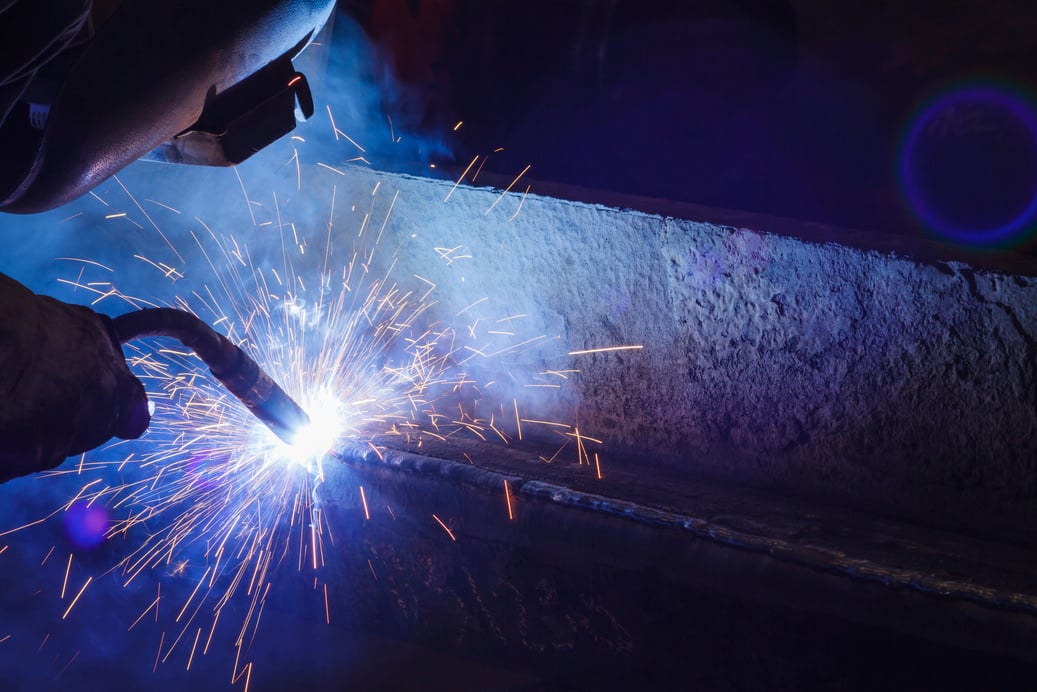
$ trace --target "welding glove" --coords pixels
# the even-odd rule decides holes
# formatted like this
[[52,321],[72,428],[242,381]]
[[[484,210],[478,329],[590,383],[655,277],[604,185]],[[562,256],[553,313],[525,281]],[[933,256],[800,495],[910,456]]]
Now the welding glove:
[[131,374],[108,318],[89,309],[35,294],[7,276],[0,274],[0,482],[59,465],[65,458],[95,448],[113,436],[132,440],[144,433],[150,421],[147,398],[142,383]]

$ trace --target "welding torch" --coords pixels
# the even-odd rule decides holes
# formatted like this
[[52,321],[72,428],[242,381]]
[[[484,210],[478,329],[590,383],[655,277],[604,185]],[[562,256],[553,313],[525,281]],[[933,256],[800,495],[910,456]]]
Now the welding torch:
[[246,352],[191,313],[171,308],[151,308],[131,312],[112,318],[111,322],[117,341],[125,343],[139,338],[153,336],[174,338],[192,350],[209,367],[212,374],[261,421],[286,443],[291,444],[298,431],[310,423],[309,416]]

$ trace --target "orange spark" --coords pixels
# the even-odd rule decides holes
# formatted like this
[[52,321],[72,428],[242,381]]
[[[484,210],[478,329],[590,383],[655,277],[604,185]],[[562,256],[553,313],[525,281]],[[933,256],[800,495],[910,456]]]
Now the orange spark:
[[433,517],[446,532],[451,539],[451,540],[456,542],[456,538],[452,531],[448,528],[444,522],[435,514],[432,514]]
[[158,649],[153,667],[153,674],[157,669],[160,658],[164,642],[164,630],[161,634]]
[[193,644],[189,657],[186,668],[186,670],[190,670],[193,659],[201,633],[201,628],[199,627],[196,633],[196,637]]
[[89,585],[92,581],[92,577],[88,577],[85,583],[62,616],[63,621],[68,615],[78,600]]
[[367,501],[365,493],[363,486],[359,486],[360,493],[364,510],[366,520],[370,520],[370,515]]
[[512,215],[508,220],[509,223],[513,221],[519,214],[524,204],[524,202],[532,186],[528,184],[520,199],[519,204],[515,211]]
[[318,161],[317,165],[338,174],[338,175],[345,176],[345,172],[342,171],[327,164]]
[[567,355],[574,356],[601,353],[622,351],[629,350],[640,350],[644,348],[643,344],[636,345],[630,345],[606,347],[572,351]]
[[73,557],[73,553],[70,553],[66,569],[60,597],[62,601],[65,596],[69,574],[72,562]]
[[489,214],[497,204],[501,201],[524,174],[529,171],[532,165],[527,165],[512,181],[502,193],[484,213],[484,216]]
[[444,199],[444,202],[448,201],[454,192],[471,169],[480,156],[476,155],[464,170]]

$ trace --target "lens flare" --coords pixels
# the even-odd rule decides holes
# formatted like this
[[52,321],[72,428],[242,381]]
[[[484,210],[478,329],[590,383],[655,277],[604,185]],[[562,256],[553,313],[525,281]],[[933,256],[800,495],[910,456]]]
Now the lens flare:
[[108,511],[102,506],[79,501],[72,504],[65,512],[63,522],[66,535],[75,548],[81,550],[87,550],[95,548],[102,543],[109,528],[109,518]]
[[1031,233],[1037,219],[1037,115],[1030,97],[1020,89],[991,84],[969,84],[945,91],[922,107],[914,117],[900,151],[898,173],[906,203],[926,228],[948,240],[975,247],[1005,247],[1024,241]]

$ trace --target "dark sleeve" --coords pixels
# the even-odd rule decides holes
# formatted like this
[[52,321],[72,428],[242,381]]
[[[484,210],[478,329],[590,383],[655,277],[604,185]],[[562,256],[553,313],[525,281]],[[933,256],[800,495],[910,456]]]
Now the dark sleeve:
[[27,409],[31,407],[24,399],[25,389],[32,369],[38,365],[35,361],[39,351],[41,334],[39,317],[34,305],[37,297],[25,287],[4,274],[0,274],[0,482],[36,470],[31,466],[52,451],[43,449],[45,442],[37,438],[45,436],[45,431],[34,429],[39,425],[26,419]]
[[39,295],[0,273],[0,481],[56,467],[66,458],[96,448],[112,437],[137,438],[146,430],[149,420],[147,395],[141,382],[130,372],[121,348],[112,331],[110,320],[85,306],[66,303],[44,295]]
[[67,457],[98,445],[112,436],[112,428],[115,415],[113,399],[125,362],[112,343],[101,318],[89,308],[63,303],[47,296],[37,295],[11,278],[0,273],[0,482],[18,476],[53,468]]

